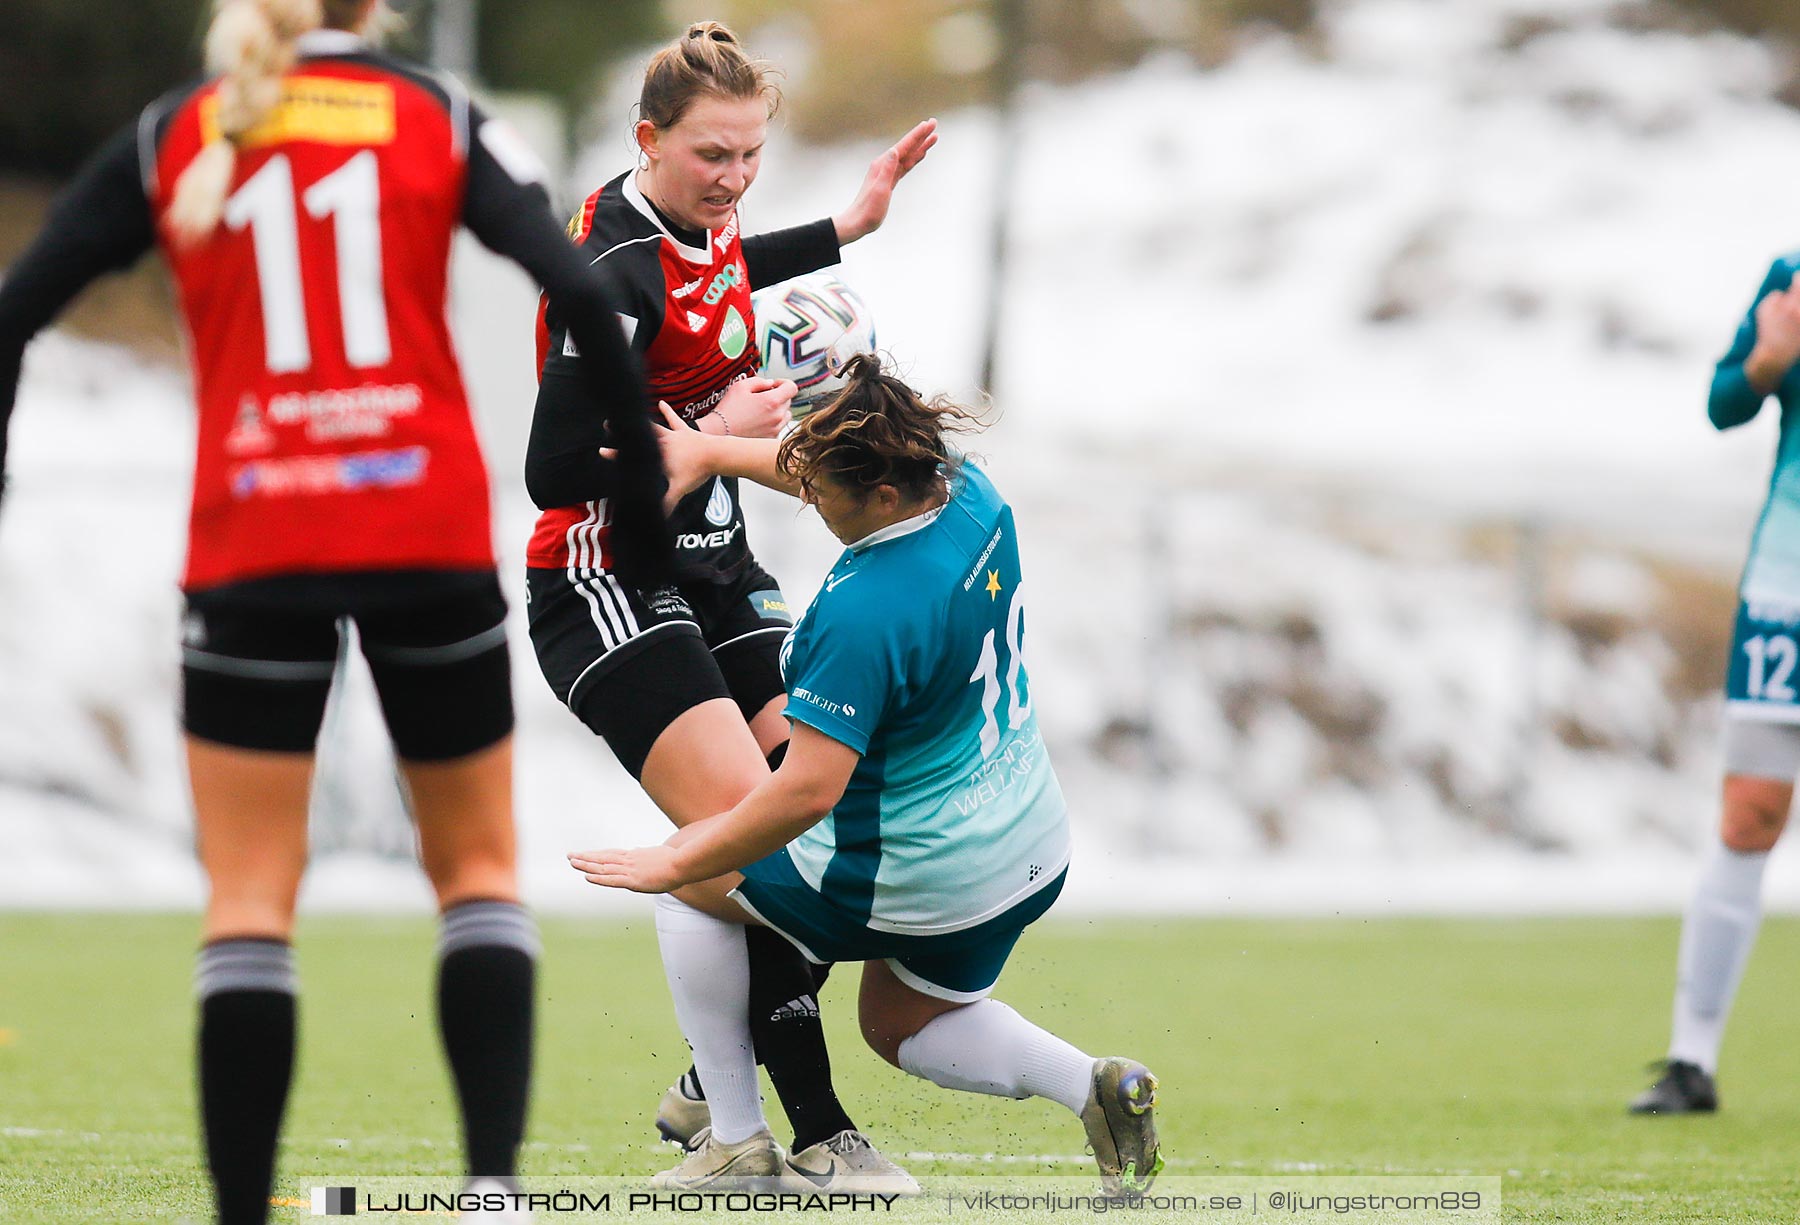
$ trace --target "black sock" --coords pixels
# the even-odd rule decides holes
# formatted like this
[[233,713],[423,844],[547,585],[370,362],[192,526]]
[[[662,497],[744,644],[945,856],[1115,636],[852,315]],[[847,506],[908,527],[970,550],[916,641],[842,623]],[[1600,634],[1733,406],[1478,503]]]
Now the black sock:
[[472,902],[455,907],[445,915],[441,938],[437,997],[440,1032],[459,1099],[469,1175],[514,1178],[518,1151],[524,1135],[532,1062],[536,929],[528,913],[514,903]]
[[291,951],[284,942],[272,940],[225,940],[206,946],[200,953],[197,982],[201,998],[197,1051],[199,1092],[206,1157],[214,1188],[219,1225],[262,1225],[267,1220],[279,1131],[292,1074],[296,1037],[296,1008]]
[[745,928],[750,970],[750,1028],[757,1056],[767,1072],[795,1133],[791,1151],[797,1152],[855,1126],[835,1096],[810,964],[788,941],[766,928],[751,926]]

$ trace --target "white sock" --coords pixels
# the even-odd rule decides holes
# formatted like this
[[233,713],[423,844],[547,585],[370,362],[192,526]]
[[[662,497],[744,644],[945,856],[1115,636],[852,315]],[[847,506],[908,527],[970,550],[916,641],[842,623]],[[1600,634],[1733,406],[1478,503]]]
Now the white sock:
[[1094,1058],[1034,1024],[1003,1003],[988,998],[936,1017],[898,1047],[900,1066],[907,1072],[947,1088],[1017,1099],[1034,1096],[1056,1100],[1078,1115],[1086,1104],[1093,1077]]
[[669,895],[659,896],[656,911],[658,942],[679,1026],[693,1050],[694,1064],[709,1101],[713,1134],[722,1143],[735,1143],[765,1129],[748,1016],[749,968],[743,927],[709,916]]
[[1768,852],[1738,852],[1719,844],[1708,855],[1684,921],[1678,961],[1678,976],[1669,1058],[1697,1064],[1709,1074],[1714,1074],[1726,1021],[1760,925],[1762,879]]

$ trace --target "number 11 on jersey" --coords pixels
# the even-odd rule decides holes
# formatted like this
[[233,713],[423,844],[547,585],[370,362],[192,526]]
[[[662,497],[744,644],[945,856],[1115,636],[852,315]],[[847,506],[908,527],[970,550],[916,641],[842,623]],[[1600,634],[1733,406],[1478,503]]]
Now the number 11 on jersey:
[[[312,218],[332,220],[335,238],[337,286],[346,361],[354,368],[385,367],[391,359],[391,344],[384,295],[380,225],[379,163],[373,150],[364,149],[307,189],[300,202]],[[306,315],[294,181],[289,156],[283,152],[271,158],[227,200],[223,220],[232,231],[251,230],[265,333],[265,362],[270,373],[291,373],[308,369],[313,361]]]

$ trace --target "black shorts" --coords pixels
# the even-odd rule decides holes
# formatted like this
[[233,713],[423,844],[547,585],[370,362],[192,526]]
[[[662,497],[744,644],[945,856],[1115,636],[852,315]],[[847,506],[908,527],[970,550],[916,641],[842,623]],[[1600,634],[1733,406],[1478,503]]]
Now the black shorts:
[[507,608],[493,571],[413,571],[272,578],[189,592],[183,632],[183,726],[194,737],[238,748],[311,753],[316,743],[347,624],[354,621],[397,755],[405,761],[453,760],[492,745],[511,732],[514,718],[504,622]]
[[727,583],[690,582],[641,593],[601,570],[531,568],[526,572],[530,633],[542,672],[558,698],[606,742],[635,779],[656,739],[682,713],[703,702],[729,696],[749,720],[783,691],[779,659],[781,645],[793,623],[787,604],[774,579],[752,561],[743,573]]

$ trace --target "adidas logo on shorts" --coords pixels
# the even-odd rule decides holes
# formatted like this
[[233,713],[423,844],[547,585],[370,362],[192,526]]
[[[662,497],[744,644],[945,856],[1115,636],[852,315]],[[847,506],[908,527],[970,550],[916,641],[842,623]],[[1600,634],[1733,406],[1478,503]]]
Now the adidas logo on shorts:
[[807,994],[791,1000],[774,1011],[770,1017],[770,1021],[777,1021],[804,1018],[818,1018],[819,1010],[815,998]]

